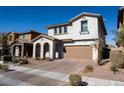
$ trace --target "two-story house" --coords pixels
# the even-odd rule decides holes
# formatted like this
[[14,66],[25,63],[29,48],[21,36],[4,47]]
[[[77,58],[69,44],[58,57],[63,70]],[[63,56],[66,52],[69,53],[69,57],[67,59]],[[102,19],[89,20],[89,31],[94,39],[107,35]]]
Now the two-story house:
[[11,45],[14,41],[18,39],[19,35],[18,33],[14,32],[11,32],[7,33],[7,41],[8,45]]
[[124,7],[120,7],[119,9],[118,16],[118,20],[117,25],[118,31],[121,31],[122,27],[123,25],[124,27]]
[[1,32],[0,35],[0,61],[2,57],[2,47],[3,49],[2,44],[2,40],[3,36]]
[[32,57],[32,52],[33,46],[32,39],[34,39],[36,37],[40,35],[40,33],[33,30],[27,32],[21,33],[10,32],[7,34],[9,47],[10,47],[11,55],[21,57],[27,56],[28,57]]
[[[0,33],[0,60],[4,60],[5,57],[3,56],[9,56],[9,49],[7,43],[7,38],[6,33]],[[6,59],[6,61],[7,61],[7,60]]]
[[39,57],[43,58],[44,57],[57,58],[74,59],[88,60],[92,60],[96,61],[98,58],[98,48],[100,43],[105,45],[105,35],[107,34],[106,31],[103,20],[102,16],[100,14],[90,13],[86,13],[84,12],[80,14],[71,19],[66,23],[59,24],[53,25],[48,26],[48,35],[42,34],[34,39],[33,40],[33,57]]
[[[118,20],[117,24],[118,32],[123,31],[124,27],[124,7],[120,7],[118,13]],[[122,45],[117,42],[117,45],[122,48],[120,48],[124,53],[124,47],[123,49]],[[124,42],[124,41],[123,40],[123,42]]]

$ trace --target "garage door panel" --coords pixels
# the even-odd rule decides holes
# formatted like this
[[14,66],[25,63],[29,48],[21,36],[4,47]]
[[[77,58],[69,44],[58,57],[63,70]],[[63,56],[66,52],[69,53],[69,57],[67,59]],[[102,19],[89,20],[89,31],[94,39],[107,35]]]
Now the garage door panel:
[[66,46],[65,49],[64,58],[78,59],[92,59],[92,48],[89,46]]

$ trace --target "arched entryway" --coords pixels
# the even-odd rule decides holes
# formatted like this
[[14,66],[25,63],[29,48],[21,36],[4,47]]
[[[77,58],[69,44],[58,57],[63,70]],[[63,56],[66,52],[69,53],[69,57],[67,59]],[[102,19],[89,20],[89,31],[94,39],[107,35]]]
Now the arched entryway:
[[36,53],[35,57],[40,57],[41,47],[42,46],[38,43],[37,42],[35,49],[35,55]]
[[51,56],[49,56],[49,52],[50,48],[49,50],[49,44],[47,43],[44,44],[44,50],[43,48],[44,52],[43,54],[44,58],[49,57]]

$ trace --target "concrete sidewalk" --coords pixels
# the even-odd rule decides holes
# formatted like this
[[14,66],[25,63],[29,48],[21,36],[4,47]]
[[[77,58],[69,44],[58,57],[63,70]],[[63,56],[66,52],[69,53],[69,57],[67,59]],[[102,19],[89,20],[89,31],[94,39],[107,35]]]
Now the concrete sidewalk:
[[32,84],[25,82],[21,80],[9,77],[8,77],[4,75],[0,75],[0,85],[3,86],[34,86]]
[[[29,74],[36,75],[37,76],[44,77],[52,79],[54,79],[62,81],[69,82],[68,80],[69,74],[61,73],[58,72],[48,71],[40,69],[33,69],[31,68],[18,66],[10,65],[11,70],[12,69],[15,69],[16,71],[23,72]],[[124,82],[115,81],[111,80],[99,79],[87,77],[83,77],[82,75],[82,80],[88,83],[88,86],[124,86]],[[31,85],[25,82],[21,82],[20,85],[23,85],[23,84],[26,85]],[[3,80],[1,78],[0,76],[0,80]],[[19,85],[18,83],[15,85]],[[6,76],[5,78],[7,78]],[[9,80],[8,82],[10,82]]]

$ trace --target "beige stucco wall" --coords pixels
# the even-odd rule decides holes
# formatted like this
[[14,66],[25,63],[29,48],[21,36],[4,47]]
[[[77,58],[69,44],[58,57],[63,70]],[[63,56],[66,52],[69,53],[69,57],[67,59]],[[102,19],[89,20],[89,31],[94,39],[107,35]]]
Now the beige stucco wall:
[[43,51],[44,53],[43,48],[44,44],[47,43],[49,44],[49,57],[52,58],[54,57],[53,54],[54,53],[53,48],[53,41],[42,37],[43,38],[41,38],[37,40],[33,43],[33,58],[35,58],[35,51],[36,45],[38,42],[41,46],[41,48],[40,55],[41,53],[40,57],[43,58]]

